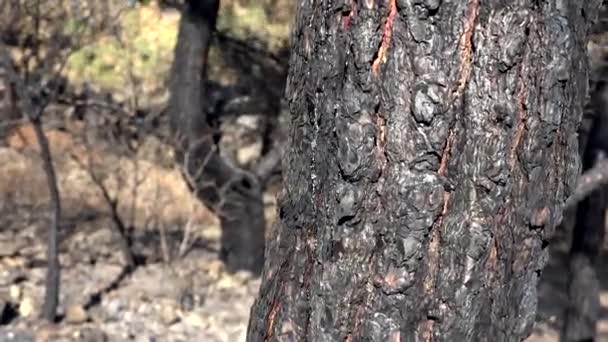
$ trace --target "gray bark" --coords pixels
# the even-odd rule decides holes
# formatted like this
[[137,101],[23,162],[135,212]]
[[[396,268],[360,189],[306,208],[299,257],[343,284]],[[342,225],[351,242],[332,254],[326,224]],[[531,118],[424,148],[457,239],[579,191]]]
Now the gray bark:
[[298,7],[286,94],[291,114],[289,141],[284,162],[284,192],[280,199],[279,219],[269,243],[260,294],[252,309],[247,341],[518,341],[529,335],[535,318],[537,283],[547,256],[547,241],[561,217],[562,205],[574,189],[579,171],[577,132],[586,93],[585,41],[589,18],[597,10],[598,1],[436,1],[302,0]]

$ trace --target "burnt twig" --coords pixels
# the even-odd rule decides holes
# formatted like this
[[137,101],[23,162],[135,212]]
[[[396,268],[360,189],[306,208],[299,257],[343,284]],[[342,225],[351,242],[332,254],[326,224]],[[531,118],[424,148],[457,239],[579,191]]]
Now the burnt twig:
[[263,156],[255,167],[254,172],[258,177],[262,185],[266,185],[271,176],[278,170],[280,169],[281,159],[283,152],[284,148],[280,145],[276,145],[267,153]]
[[133,270],[136,265],[135,258],[131,249],[131,239],[126,225],[118,212],[118,199],[111,196],[107,188],[103,183],[103,180],[99,178],[94,171],[94,167],[91,162],[90,157],[87,163],[89,165],[85,165],[83,161],[75,155],[72,155],[72,159],[81,167],[86,170],[94,184],[97,186],[101,193],[110,210],[110,214],[116,230],[119,236],[120,249],[125,260],[127,270]]
[[608,160],[604,155],[598,159],[593,167],[581,175],[574,193],[567,199],[564,205],[564,210],[569,209],[574,207],[588,196],[594,191],[598,189],[602,186],[608,183]]

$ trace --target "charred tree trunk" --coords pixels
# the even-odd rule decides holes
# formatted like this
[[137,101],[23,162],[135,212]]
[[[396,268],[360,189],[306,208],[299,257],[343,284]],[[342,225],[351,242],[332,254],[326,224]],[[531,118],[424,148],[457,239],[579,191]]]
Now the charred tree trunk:
[[171,94],[169,108],[171,125],[175,140],[176,157],[188,185],[199,198],[220,217],[222,227],[222,256],[230,269],[246,269],[259,272],[263,262],[265,225],[263,211],[262,188],[256,176],[232,165],[220,155],[214,140],[214,130],[210,127],[205,110],[205,88],[207,57],[212,34],[215,28],[219,0],[188,0],[183,8],[174,60],[171,73],[170,88]]
[[299,5],[286,95],[290,105],[291,121],[278,223],[269,244],[260,294],[253,307],[248,334],[248,341],[485,341],[518,341],[529,335],[535,318],[537,283],[547,256],[546,241],[561,218],[562,204],[574,188],[579,170],[577,131],[581,116],[586,88],[585,38],[590,16],[598,2],[562,1],[558,2],[448,1],[357,1],[303,0]]

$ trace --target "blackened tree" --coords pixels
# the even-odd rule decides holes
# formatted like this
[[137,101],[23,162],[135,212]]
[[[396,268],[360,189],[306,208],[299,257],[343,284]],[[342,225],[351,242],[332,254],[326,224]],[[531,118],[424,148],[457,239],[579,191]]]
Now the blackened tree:
[[257,174],[238,168],[222,157],[217,146],[217,130],[210,124],[211,116],[206,110],[207,106],[206,100],[207,58],[218,14],[219,0],[188,0],[181,8],[182,13],[169,86],[171,93],[169,104],[170,122],[173,134],[177,162],[189,187],[207,207],[214,211],[220,217],[222,233],[221,239],[222,249],[222,256],[230,270],[247,269],[258,273],[261,269],[264,253],[265,225],[262,192],[263,187]]
[[445,1],[302,0],[298,5],[286,95],[290,110],[289,142],[284,163],[284,192],[280,198],[279,219],[267,248],[261,291],[252,309],[247,340],[348,341],[518,341],[529,335],[535,318],[537,283],[546,258],[546,242],[562,215],[562,204],[573,191],[580,168],[577,135],[587,88],[585,40],[590,20],[600,1]]

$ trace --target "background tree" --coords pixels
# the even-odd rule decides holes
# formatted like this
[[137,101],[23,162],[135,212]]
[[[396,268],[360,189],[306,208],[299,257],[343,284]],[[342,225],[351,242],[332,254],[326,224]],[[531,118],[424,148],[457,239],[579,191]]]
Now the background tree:
[[266,151],[269,158],[262,159],[256,169],[257,173],[241,169],[230,162],[221,155],[217,144],[219,136],[213,115],[208,115],[207,62],[219,6],[219,0],[210,0],[196,1],[186,1],[181,10],[182,14],[174,59],[171,71],[170,89],[171,93],[168,110],[173,134],[177,161],[190,189],[201,199],[206,206],[219,216],[222,228],[222,257],[233,270],[246,269],[259,273],[263,264],[265,232],[264,206],[262,198],[265,181],[274,170],[280,154],[276,150]]
[[[568,261],[567,300],[562,329],[562,341],[594,340],[597,332],[597,323],[601,318],[600,290],[602,286],[597,269],[604,265],[600,260],[602,249],[605,243],[607,196],[606,180],[608,173],[608,162],[606,155],[608,148],[606,137],[608,118],[607,105],[606,70],[605,63],[606,53],[605,46],[606,22],[608,15],[605,1],[590,32],[588,45],[590,66],[589,83],[589,96],[579,131],[579,151],[582,164],[582,174],[578,182],[576,194],[581,193],[581,196],[573,196],[566,202],[570,207],[566,214],[565,226],[572,230]],[[576,204],[574,200],[581,200]]]
[[286,95],[290,109],[289,145],[284,164],[284,192],[280,201],[279,220],[270,244],[259,296],[251,311],[248,341],[294,337],[298,340],[476,341],[491,338],[502,342],[522,339],[529,335],[535,318],[537,282],[546,258],[546,242],[561,218],[562,205],[573,190],[579,170],[577,132],[586,93],[585,41],[590,17],[596,12],[599,1],[547,3],[521,1],[507,5],[501,2],[459,1],[383,2],[350,0],[338,5],[331,1],[302,1],[298,8]]

